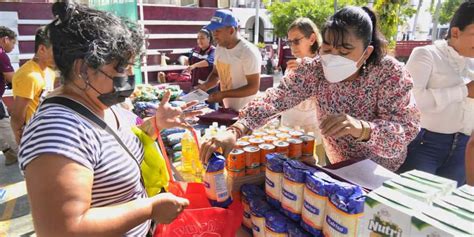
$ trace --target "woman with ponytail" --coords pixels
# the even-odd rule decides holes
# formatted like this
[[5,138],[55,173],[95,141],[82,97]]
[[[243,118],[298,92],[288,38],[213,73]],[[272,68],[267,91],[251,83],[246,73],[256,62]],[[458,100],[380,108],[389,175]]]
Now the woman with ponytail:
[[314,97],[317,103],[316,108],[319,124],[329,161],[335,163],[347,160],[362,160],[367,158],[395,172],[406,158],[408,144],[417,134],[419,127],[419,113],[415,106],[411,95],[412,81],[402,64],[392,57],[386,55],[386,42],[378,30],[376,17],[370,9],[358,7],[345,7],[329,18],[323,28],[322,35],[323,41],[318,54],[315,58],[304,58],[296,69],[284,76],[279,86],[266,91],[265,95],[258,97],[241,110],[239,120],[229,128],[227,133],[203,143],[200,157],[204,162],[220,146],[227,155],[234,146],[236,139],[264,125],[280,113],[297,105],[308,98]]

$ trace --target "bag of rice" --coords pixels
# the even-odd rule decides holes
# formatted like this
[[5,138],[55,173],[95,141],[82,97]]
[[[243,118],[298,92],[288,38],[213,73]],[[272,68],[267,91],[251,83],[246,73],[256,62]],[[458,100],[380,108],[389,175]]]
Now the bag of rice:
[[322,228],[323,226],[327,203],[327,189],[330,183],[329,179],[324,173],[320,172],[308,174],[307,173],[304,191],[304,202],[303,206],[302,215],[301,225],[305,230],[309,232],[315,236],[322,236]]
[[225,164],[225,158],[220,154],[215,152],[211,156],[208,163],[204,178],[204,183],[206,194],[212,206],[226,208],[232,203],[232,199],[228,190],[227,185],[226,179],[224,174]]
[[301,215],[303,207],[304,199],[304,189],[306,177],[306,174],[314,172],[315,170],[299,161],[295,160],[289,160],[283,164],[284,177],[282,187],[282,197],[281,202],[282,208],[282,212],[287,216],[294,221],[299,222],[301,219]]
[[279,211],[268,211],[265,215],[265,236],[268,237],[288,237],[288,226],[293,222],[278,212]]
[[244,212],[243,223],[247,228],[252,229],[251,211],[250,209],[249,200],[254,199],[259,199],[257,198],[263,199],[265,198],[265,194],[262,189],[258,186],[253,184],[245,184],[241,186],[242,199],[242,203]]
[[342,237],[357,236],[360,218],[363,214],[364,203],[365,199],[362,189],[358,186],[355,186],[347,183],[339,182],[335,182],[328,185],[328,204],[326,208],[326,214],[325,221],[323,225],[323,232],[324,236],[333,237]]
[[265,237],[265,215],[267,212],[272,210],[271,206],[267,204],[267,203],[264,199],[260,199],[255,199],[249,200],[249,201],[251,212],[252,229],[253,235],[255,237]]
[[280,208],[281,204],[281,196],[283,176],[283,165],[287,157],[279,153],[271,153],[266,155],[267,163],[266,167],[265,180],[265,192],[267,196],[267,200],[269,204],[270,204],[276,208]]
[[312,235],[301,228],[297,224],[293,223],[292,223],[288,225],[288,236],[291,237],[309,237],[314,236]]

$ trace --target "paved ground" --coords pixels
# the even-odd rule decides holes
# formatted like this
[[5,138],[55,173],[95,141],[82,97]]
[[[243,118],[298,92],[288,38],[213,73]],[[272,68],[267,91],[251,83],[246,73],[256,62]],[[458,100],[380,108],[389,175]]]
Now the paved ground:
[[3,200],[0,201],[0,237],[23,237],[36,236],[34,232],[26,191],[25,183],[17,164],[9,166],[4,166],[4,156],[0,152],[0,188],[5,189],[6,191],[6,195]]

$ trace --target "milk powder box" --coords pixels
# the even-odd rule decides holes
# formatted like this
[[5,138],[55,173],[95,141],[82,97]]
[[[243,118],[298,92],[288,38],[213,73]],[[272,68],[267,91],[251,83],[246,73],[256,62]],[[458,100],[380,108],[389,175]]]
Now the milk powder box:
[[440,190],[442,195],[446,195],[450,194],[456,189],[457,185],[457,181],[452,180],[421,171],[417,170],[411,170],[411,171],[401,174],[402,177],[430,186],[436,188]]
[[468,212],[473,215],[474,215],[474,201],[471,201],[455,195],[451,195],[443,197],[442,196],[441,200],[454,206],[462,210],[464,210]]
[[431,207],[423,211],[423,213],[417,213],[412,219],[412,224],[411,229],[410,236],[421,237],[426,237],[424,236],[433,237],[457,237],[474,236],[474,222],[465,220],[450,212],[440,208],[435,207]]
[[474,208],[473,210],[472,206],[470,210],[463,208],[457,206],[445,201],[441,199],[438,199],[433,201],[433,206],[437,207],[442,208],[455,214],[463,218],[474,222]]
[[459,196],[463,198],[471,201],[474,202],[474,186],[464,185],[460,187],[453,192],[454,195]]
[[406,178],[400,177],[384,182],[383,186],[398,190],[400,192],[411,197],[419,200],[426,203],[431,204],[434,199],[441,196],[442,193],[440,189],[435,188]]
[[361,220],[361,223],[359,231],[359,236],[381,237],[386,236],[395,237],[410,236],[411,222],[411,218],[416,212],[424,207],[429,205],[413,198],[405,195],[395,190],[383,186],[367,194],[364,207],[364,214]]

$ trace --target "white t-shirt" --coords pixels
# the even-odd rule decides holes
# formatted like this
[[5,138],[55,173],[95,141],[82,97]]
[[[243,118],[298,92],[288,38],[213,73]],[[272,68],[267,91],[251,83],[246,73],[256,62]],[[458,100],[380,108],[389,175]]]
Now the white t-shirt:
[[414,83],[413,90],[417,106],[421,112],[421,126],[426,129],[435,132],[449,134],[459,132],[463,132],[470,135],[466,125],[468,113],[466,106],[467,97],[468,93],[466,85],[469,76],[467,72],[474,69],[474,60],[462,57],[451,47],[444,40],[435,42],[435,44],[422,47],[415,48],[412,53],[408,61],[406,66],[413,79]]
[[[240,39],[239,43],[234,48],[230,49],[218,46],[215,53],[215,65],[219,75],[221,91],[225,91],[239,88],[247,85],[246,75],[250,75],[260,73],[262,60],[260,52],[256,46],[244,39]],[[243,107],[255,97],[255,95],[239,98],[223,98],[224,107],[233,109],[237,111]]]

